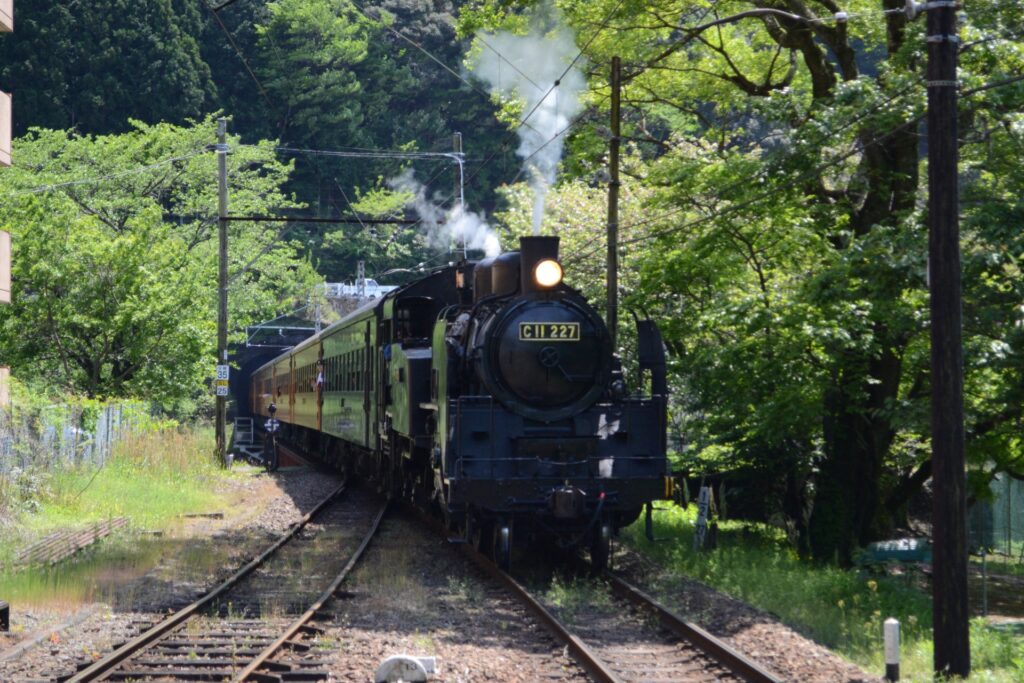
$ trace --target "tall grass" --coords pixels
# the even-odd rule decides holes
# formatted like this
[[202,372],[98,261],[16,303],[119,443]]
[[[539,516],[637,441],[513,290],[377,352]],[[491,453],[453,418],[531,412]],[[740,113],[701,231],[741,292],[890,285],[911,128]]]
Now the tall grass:
[[206,509],[216,504],[217,495],[210,485],[222,472],[210,457],[214,448],[211,430],[162,430],[155,432],[144,432],[127,436],[115,446],[113,456],[103,468],[72,468],[54,472],[47,494],[43,498],[40,513],[29,518],[29,527],[38,529],[72,525],[118,516],[127,516],[137,526],[162,528],[181,513]]
[[167,529],[184,512],[207,511],[217,506],[219,498],[214,483],[220,478],[232,475],[223,471],[213,460],[213,433],[209,428],[192,430],[178,428],[145,431],[128,435],[116,445],[112,454],[104,466],[70,466],[34,474],[35,487],[30,504],[8,512],[16,521],[16,525],[8,521],[8,532],[0,535],[0,548],[6,551],[55,529],[80,527],[110,517],[127,516],[134,527],[149,529]]
[[[167,530],[180,523],[180,513],[223,509],[224,499],[216,482],[239,474],[224,471],[213,461],[214,440],[211,428],[191,430],[164,427],[127,435],[117,444],[104,467],[81,466],[37,472],[39,484],[32,507],[22,507],[17,513],[18,533],[0,534],[0,594],[24,604],[71,605],[95,599],[110,600],[119,583],[117,577],[131,578],[155,566],[164,552],[187,553],[191,550],[181,542],[121,533],[55,567],[25,569],[11,565],[16,549],[54,530],[83,527],[100,520],[121,516],[128,517],[133,528],[143,530]],[[187,564],[201,567],[206,558],[198,557]]]
[[[644,538],[642,521],[623,531],[625,542],[656,560],[676,577],[692,577],[779,617],[785,623],[818,642],[832,648],[871,672],[884,672],[882,622],[892,616],[901,622],[904,660],[902,670],[906,680],[931,680],[931,598],[924,583],[913,575],[891,576],[811,564],[801,560],[786,542],[783,533],[770,527],[728,522],[719,525],[719,546],[715,551],[696,552],[692,550],[695,511],[675,507],[655,514],[655,537],[666,541],[650,545]],[[972,624],[972,653],[977,674],[970,679],[997,683],[1024,682],[1024,638],[1015,634],[994,631],[979,620]]]

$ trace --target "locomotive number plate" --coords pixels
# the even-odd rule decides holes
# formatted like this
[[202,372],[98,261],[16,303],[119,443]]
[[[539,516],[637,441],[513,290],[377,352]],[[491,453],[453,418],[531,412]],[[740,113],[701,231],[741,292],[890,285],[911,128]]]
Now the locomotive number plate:
[[519,322],[519,341],[580,341],[580,326],[579,322],[563,323]]

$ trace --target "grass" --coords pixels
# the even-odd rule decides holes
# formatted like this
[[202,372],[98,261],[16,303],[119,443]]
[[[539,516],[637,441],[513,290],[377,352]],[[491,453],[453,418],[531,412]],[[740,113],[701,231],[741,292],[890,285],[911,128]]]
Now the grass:
[[17,549],[58,529],[80,528],[111,517],[126,516],[133,530],[167,531],[180,523],[181,513],[211,511],[224,503],[214,483],[242,474],[221,469],[211,458],[215,442],[210,428],[191,431],[167,430],[132,435],[118,444],[104,468],[70,467],[64,470],[36,473],[33,491],[19,493],[23,504],[6,508],[15,518],[6,528],[17,526],[18,532],[0,536],[0,557],[8,558],[0,568],[0,594],[20,602],[70,605],[105,596],[95,594],[98,574],[109,582],[111,573],[124,572],[126,576],[155,564],[166,547],[156,540],[146,542],[121,532],[53,567],[23,571],[9,564]]
[[551,582],[545,594],[545,601],[554,606],[563,614],[569,617],[574,617],[579,613],[595,607],[602,608],[611,608],[611,600],[607,590],[590,579],[566,579],[556,576]]
[[119,516],[128,516],[133,526],[149,529],[167,529],[181,513],[209,510],[217,506],[219,498],[211,483],[219,478],[233,476],[214,463],[211,454],[214,449],[212,431],[205,429],[194,431],[169,430],[131,436],[118,443],[109,461],[101,468],[72,467],[50,473],[38,496],[34,514],[23,515],[22,527],[39,536],[57,528],[83,526],[96,521]]
[[[987,571],[994,573],[1004,574],[1024,578],[1024,552],[1017,547],[1013,547],[1012,554],[994,553],[987,555],[984,563],[979,555],[973,555],[969,557],[969,561],[973,568],[981,571],[984,564],[987,564]],[[1020,546],[1020,544],[1014,544],[1014,546]]]
[[[719,525],[719,548],[709,552],[692,552],[694,508],[686,511],[676,507],[655,514],[655,537],[667,541],[651,545],[644,537],[642,521],[623,531],[624,540],[671,571],[677,577],[692,577],[779,617],[784,623],[852,660],[870,673],[884,673],[882,622],[892,616],[901,622],[903,681],[932,681],[931,598],[912,575],[890,576],[871,574],[863,570],[848,570],[805,563],[791,550],[781,532],[770,527],[728,522]],[[970,680],[991,683],[1018,683],[1024,679],[1024,636],[996,630],[977,620],[971,624],[972,660],[975,673]]]

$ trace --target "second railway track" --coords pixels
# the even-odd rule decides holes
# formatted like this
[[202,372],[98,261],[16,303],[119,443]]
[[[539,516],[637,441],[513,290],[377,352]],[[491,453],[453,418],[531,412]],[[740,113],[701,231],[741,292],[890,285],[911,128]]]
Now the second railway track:
[[387,505],[362,490],[341,486],[319,504],[276,543],[212,591],[76,673],[59,679],[71,683],[91,681],[317,681],[329,678],[322,652],[313,646],[322,630],[313,623],[319,609],[335,594],[377,530]]
[[[782,679],[704,630],[680,617],[645,593],[611,572],[605,572],[597,580],[611,599],[606,605],[599,600],[580,605],[570,625],[530,590],[480,552],[464,544],[463,551],[483,570],[506,587],[560,642],[592,679],[606,683],[642,682],[647,683],[716,682],[781,683]],[[420,515],[420,519],[429,523],[443,533],[434,523]]]
[[[701,628],[687,621],[617,575],[607,571],[589,580],[595,581],[595,596],[602,595],[607,599],[580,602],[569,624],[549,605],[511,575],[502,570],[489,558],[469,545],[460,545],[463,553],[495,580],[504,585],[566,649],[591,679],[605,683],[643,682],[648,683],[715,682],[780,683],[783,679]],[[406,507],[421,521],[432,527],[437,534],[446,535],[445,529],[435,520],[412,508]]]

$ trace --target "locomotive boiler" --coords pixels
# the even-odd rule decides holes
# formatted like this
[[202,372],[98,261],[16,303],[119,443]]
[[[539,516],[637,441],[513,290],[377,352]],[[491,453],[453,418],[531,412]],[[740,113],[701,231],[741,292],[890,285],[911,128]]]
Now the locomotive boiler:
[[286,435],[338,467],[370,476],[391,494],[404,496],[439,513],[459,536],[490,552],[507,567],[514,547],[541,539],[567,546],[589,547],[593,565],[604,566],[615,530],[636,520],[646,503],[673,495],[666,460],[666,390],[664,353],[657,327],[642,320],[637,331],[640,376],[649,375],[650,394],[641,396],[642,379],[629,388],[603,320],[578,292],[564,283],[556,237],[523,237],[519,250],[490,259],[444,267],[369,304],[257,370],[252,377],[252,411],[264,415],[273,401]]

